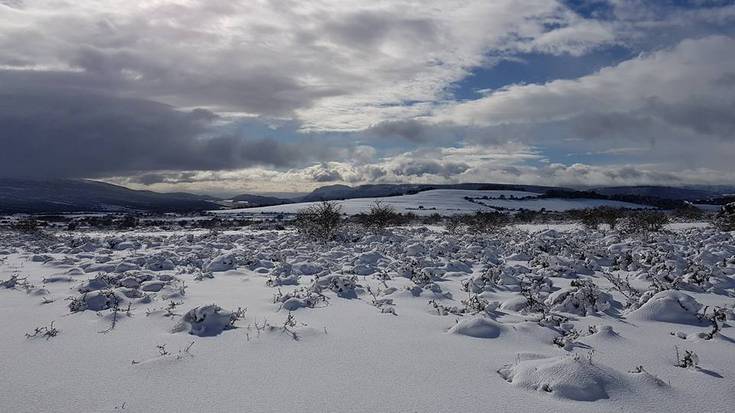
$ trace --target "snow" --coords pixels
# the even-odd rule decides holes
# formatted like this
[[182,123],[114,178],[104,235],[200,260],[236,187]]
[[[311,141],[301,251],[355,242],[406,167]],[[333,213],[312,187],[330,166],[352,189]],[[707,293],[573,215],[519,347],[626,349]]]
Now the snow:
[[[402,227],[326,243],[306,240],[293,231],[238,230],[222,232],[142,230],[58,233],[47,236],[6,232],[0,237],[0,311],[4,315],[0,340],[0,411],[21,412],[130,412],[296,411],[380,412],[385,411],[608,412],[612,411],[729,412],[735,400],[731,382],[735,374],[733,315],[735,288],[735,235],[702,225],[680,226],[663,233],[630,236],[616,232],[581,230],[573,225],[511,227],[495,234],[446,233],[441,228]],[[716,307],[723,308],[726,319],[712,339],[704,338],[712,323],[704,318]],[[626,279],[639,294],[633,301],[612,286],[610,275]],[[699,363],[689,368],[676,367],[676,352],[695,351]],[[50,322],[59,332],[53,337],[25,337]],[[110,249],[111,236],[135,248]],[[135,263],[139,268],[116,272],[121,263]],[[82,271],[101,263],[110,271]],[[707,280],[695,275],[706,270]]]
[[232,322],[234,321],[235,313],[224,310],[216,305],[212,304],[193,308],[183,315],[182,319],[178,325],[174,327],[173,332],[180,332],[185,331],[192,335],[201,337],[214,336],[221,334],[224,330],[232,329]]
[[[617,201],[590,199],[564,199],[554,198],[532,199],[541,195],[536,193],[520,191],[501,191],[491,190],[487,191],[469,190],[438,189],[420,192],[416,194],[377,198],[360,198],[337,201],[342,207],[342,212],[351,215],[365,212],[377,201],[391,206],[398,212],[404,213],[411,212],[420,215],[429,215],[437,213],[444,216],[449,215],[472,213],[479,211],[494,211],[498,209],[518,210],[523,209],[538,211],[542,209],[549,211],[561,211],[608,206],[619,208],[641,209],[646,207],[642,205]],[[263,207],[210,211],[215,214],[295,213],[314,204],[314,202]],[[512,196],[518,198],[530,198],[528,199],[506,199]],[[467,201],[467,197],[478,200],[476,202]],[[479,199],[486,197],[490,199]]]
[[678,291],[670,290],[666,290],[653,295],[648,301],[629,315],[628,318],[632,320],[648,320],[678,323],[701,324],[701,322],[696,315],[701,309],[702,305],[695,300],[692,296]]
[[503,325],[483,316],[479,316],[477,317],[464,319],[458,322],[456,325],[449,329],[449,333],[454,334],[478,338],[495,338],[499,337],[504,329]]
[[[645,391],[649,397],[656,394],[660,397],[666,394],[666,383],[644,371],[633,373],[621,373],[612,368],[595,363],[591,360],[577,355],[569,356],[544,357],[536,355],[524,355],[525,360],[520,360],[516,364],[504,367],[499,370],[499,374],[514,386],[538,392],[544,392],[558,398],[579,401],[592,401],[611,398],[611,393],[632,394],[638,392]],[[634,376],[645,376],[646,386],[642,388],[641,381]]]

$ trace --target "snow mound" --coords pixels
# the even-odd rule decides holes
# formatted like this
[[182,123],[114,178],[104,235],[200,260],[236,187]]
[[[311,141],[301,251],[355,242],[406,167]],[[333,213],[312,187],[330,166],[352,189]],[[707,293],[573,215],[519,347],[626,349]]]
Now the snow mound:
[[224,254],[214,258],[205,266],[204,270],[210,272],[221,272],[230,270],[235,268],[236,261],[234,256],[231,254]]
[[666,290],[656,294],[639,308],[629,314],[626,318],[635,320],[658,321],[675,323],[694,324],[699,324],[700,320],[696,315],[701,308],[703,306],[692,297],[679,291],[671,290]]
[[182,318],[181,322],[174,328],[173,332],[179,332],[186,331],[190,334],[202,337],[221,335],[222,331],[234,328],[233,324],[237,319],[237,314],[223,309],[214,304],[196,307],[188,311]]
[[580,401],[592,401],[609,398],[609,393],[611,389],[622,386],[624,381],[620,374],[610,368],[598,365],[579,355],[544,358],[533,358],[520,361],[515,364],[505,366],[498,370],[499,375],[515,386],[531,390],[550,393],[558,398]]
[[591,334],[584,337],[587,341],[591,340],[599,342],[620,340],[623,338],[609,325],[596,325],[594,326],[590,326],[589,329]]
[[470,318],[459,321],[456,325],[449,329],[448,333],[452,334],[463,335],[478,338],[498,338],[506,328],[501,324],[493,320],[486,317],[479,316],[479,317]]

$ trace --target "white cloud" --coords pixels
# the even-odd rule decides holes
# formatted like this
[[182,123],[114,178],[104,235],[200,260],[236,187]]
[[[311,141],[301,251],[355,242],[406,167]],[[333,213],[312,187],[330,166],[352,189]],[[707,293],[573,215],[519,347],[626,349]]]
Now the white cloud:
[[[642,115],[663,119],[669,122],[683,122],[685,126],[695,126],[698,119],[667,118],[665,110],[680,105],[688,106],[694,104],[708,113],[723,108],[731,108],[733,101],[733,85],[722,81],[735,73],[735,39],[722,36],[713,36],[701,39],[683,41],[674,48],[638,57],[615,66],[603,69],[597,73],[572,80],[557,80],[544,84],[516,85],[505,88],[477,100],[450,105],[438,111],[435,118],[439,121],[450,121],[461,124],[486,126],[508,123],[540,123],[546,121],[564,120],[587,113],[635,113],[640,110]],[[692,115],[692,111],[685,111],[684,115]]]
[[167,1],[95,0],[36,0],[16,8],[0,7],[0,62],[5,68],[62,67],[85,74],[70,86],[154,100],[185,107],[204,107],[217,111],[278,117],[297,117],[307,130],[357,130],[386,119],[399,119],[427,114],[435,102],[445,98],[446,86],[465,77],[470,69],[486,62],[487,51],[513,52],[537,50],[552,53],[578,53],[615,40],[611,27],[579,18],[554,0],[517,0],[422,1],[398,0],[369,2],[340,0],[300,1],[171,0]]

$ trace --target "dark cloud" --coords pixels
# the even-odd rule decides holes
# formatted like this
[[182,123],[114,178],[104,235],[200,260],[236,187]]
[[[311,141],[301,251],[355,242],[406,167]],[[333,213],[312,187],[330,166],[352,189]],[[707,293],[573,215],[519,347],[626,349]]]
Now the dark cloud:
[[373,136],[386,139],[401,139],[416,144],[451,142],[455,142],[464,139],[470,134],[479,132],[476,128],[456,125],[448,122],[438,123],[429,123],[421,120],[413,119],[405,119],[401,120],[393,120],[380,122],[368,128],[363,132],[368,136]]
[[[240,168],[254,165],[291,166],[329,153],[328,149],[320,148],[305,141],[285,143],[269,138],[247,138],[234,134],[216,134],[211,127],[211,122],[217,116],[206,110],[180,111],[169,106],[145,100],[121,98],[87,93],[78,90],[35,89],[24,92],[0,92],[0,176],[57,177],[101,177],[145,171],[178,170],[216,170]],[[156,178],[148,175],[146,181],[153,183]]]
[[149,174],[145,174],[138,176],[132,177],[128,180],[132,183],[137,183],[145,185],[151,185],[159,183],[167,182],[166,175],[157,173],[151,173]]
[[23,0],[0,0],[0,5],[4,5],[11,8],[15,8],[19,9],[23,8],[24,5]]
[[397,15],[386,12],[368,11],[360,11],[326,22],[322,28],[324,35],[339,43],[349,44],[353,47],[376,49],[385,41],[398,37],[405,40],[410,39],[413,44],[430,43],[435,41],[439,27],[431,20]]
[[646,131],[646,134],[655,129],[656,125],[654,120],[650,116],[640,113],[617,112],[599,113],[592,112],[579,115],[575,117],[570,121],[572,130],[576,135],[586,139],[604,138],[614,136],[618,136],[635,135],[640,136],[642,131]]
[[670,139],[671,131],[691,132],[701,135],[727,140],[735,139],[735,117],[732,110],[735,106],[735,100],[716,104],[693,97],[687,101],[675,104],[662,102],[657,99],[649,99],[646,105],[634,111],[598,113],[592,112],[581,114],[571,119],[571,123],[573,130],[578,136],[591,139],[618,136],[640,137],[649,136]]
[[127,179],[127,183],[133,183],[142,184],[148,186],[161,183],[168,183],[172,184],[185,183],[192,183],[198,181],[196,173],[192,172],[167,172],[163,173],[149,173],[133,176]]
[[471,168],[467,164],[463,163],[451,162],[442,163],[430,160],[414,160],[410,161],[404,162],[393,168],[393,173],[398,176],[413,176],[434,175],[445,177],[448,177],[460,174]]
[[365,167],[365,179],[368,181],[374,181],[384,177],[388,174],[383,168],[371,165]]
[[400,138],[411,142],[420,143],[429,141],[433,132],[432,128],[419,121],[410,119],[408,120],[384,121],[369,128],[366,133],[385,138]]
[[700,134],[718,137],[729,140],[735,138],[735,117],[732,112],[735,107],[735,98],[729,102],[723,102],[719,105],[713,105],[712,102],[699,101],[695,96],[683,103],[665,104],[655,99],[643,110],[669,124],[689,129]]
[[317,171],[313,175],[313,180],[317,182],[332,182],[344,180],[342,176],[338,171],[326,169],[322,169]]

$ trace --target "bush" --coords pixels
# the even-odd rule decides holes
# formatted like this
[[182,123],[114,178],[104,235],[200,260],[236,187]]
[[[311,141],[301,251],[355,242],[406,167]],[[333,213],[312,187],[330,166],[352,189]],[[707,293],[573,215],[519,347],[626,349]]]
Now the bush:
[[387,227],[393,225],[399,225],[403,223],[404,218],[401,214],[397,213],[392,206],[383,204],[381,201],[375,201],[370,207],[367,213],[358,216],[358,222],[367,227],[379,230],[385,229]]
[[462,217],[462,222],[469,228],[467,229],[473,232],[489,232],[497,230],[508,223],[509,219],[507,215],[499,212],[479,212],[479,211],[472,215],[466,215]]
[[444,225],[447,232],[451,234],[457,234],[460,230],[462,228],[463,222],[462,216],[456,215],[448,217],[444,222]]
[[704,214],[704,211],[692,204],[686,201],[683,205],[673,210],[673,214],[678,218],[689,220],[697,220],[702,218]]
[[125,215],[118,223],[118,229],[124,230],[125,229],[131,229],[137,227],[139,222],[137,218],[131,215]]
[[716,215],[713,222],[716,227],[723,231],[735,231],[735,202],[724,205],[721,209],[720,212]]
[[591,229],[597,229],[602,224],[607,224],[611,230],[615,228],[622,214],[618,209],[610,207],[602,206],[582,211],[580,219],[584,226]]
[[514,221],[521,223],[533,223],[536,219],[539,214],[535,211],[522,209],[514,215]]
[[18,221],[13,225],[13,229],[22,232],[26,232],[28,233],[37,231],[39,228],[39,223],[37,220],[28,218],[30,219],[23,219]]
[[633,233],[654,232],[661,231],[665,225],[669,222],[669,218],[665,213],[654,211],[639,211],[630,213],[626,218],[622,230],[625,232]]
[[334,239],[344,224],[341,205],[333,202],[324,201],[308,207],[297,212],[296,218],[294,223],[299,232],[308,237],[320,240],[327,241]]
[[431,215],[427,216],[422,219],[423,224],[430,225],[434,225],[438,224],[443,221],[442,220],[442,216],[438,213],[432,213]]

